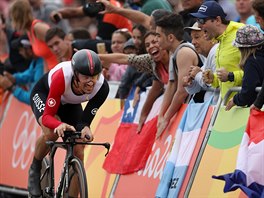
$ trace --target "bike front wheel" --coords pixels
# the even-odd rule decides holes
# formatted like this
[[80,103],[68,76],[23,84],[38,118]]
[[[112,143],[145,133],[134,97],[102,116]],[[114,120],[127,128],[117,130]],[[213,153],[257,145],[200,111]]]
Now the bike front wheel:
[[[81,198],[88,198],[88,189],[86,175],[85,170],[83,166],[83,164],[78,158],[74,158],[70,161],[69,166],[69,174],[68,187],[69,188],[64,188],[64,195],[67,195],[71,197],[76,197],[76,195]],[[66,179],[65,177],[64,186],[65,187],[66,187]]]

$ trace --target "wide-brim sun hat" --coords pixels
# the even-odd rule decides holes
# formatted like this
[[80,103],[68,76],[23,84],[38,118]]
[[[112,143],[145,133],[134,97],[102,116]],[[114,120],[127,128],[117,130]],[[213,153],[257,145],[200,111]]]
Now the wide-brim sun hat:
[[184,30],[188,32],[193,31],[191,30],[197,31],[201,31],[202,29],[198,26],[198,22],[195,22],[192,26],[188,27],[184,27]]
[[241,27],[237,30],[236,37],[236,38],[233,43],[233,46],[240,48],[247,47],[255,47],[263,44],[264,42],[264,36],[261,32],[256,26],[250,25],[246,25],[242,27]]

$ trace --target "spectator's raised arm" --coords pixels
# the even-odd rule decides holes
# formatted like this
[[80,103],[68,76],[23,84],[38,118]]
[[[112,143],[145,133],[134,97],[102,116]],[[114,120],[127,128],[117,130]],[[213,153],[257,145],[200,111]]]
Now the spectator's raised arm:
[[107,68],[106,66],[107,70],[109,66],[109,63],[127,64],[128,64],[128,61],[129,55],[121,53],[115,53],[111,54],[98,54],[99,57],[103,63],[104,68],[107,64],[108,66]]
[[127,8],[117,7],[111,4],[109,1],[105,0],[99,0],[99,2],[102,2],[105,6],[105,11],[101,12],[102,13],[115,13],[123,16],[127,18],[133,22],[137,24],[139,24],[143,25],[146,29],[150,29],[150,27],[151,17],[147,15],[142,12],[135,10],[129,9]]
[[81,6],[77,7],[71,7],[73,8],[69,7],[60,9],[56,11],[51,12],[50,17],[53,22],[56,23],[60,20],[62,19],[66,19],[76,17],[80,17],[85,16],[85,14],[83,10],[83,7]]

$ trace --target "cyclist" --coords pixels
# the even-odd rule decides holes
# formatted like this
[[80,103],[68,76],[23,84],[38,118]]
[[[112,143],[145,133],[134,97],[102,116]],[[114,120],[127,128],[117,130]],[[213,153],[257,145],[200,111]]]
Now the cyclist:
[[[49,147],[45,144],[47,140],[56,141],[60,137],[64,137],[64,131],[81,131],[83,141],[85,141],[85,134],[91,138],[87,141],[93,141],[93,136],[90,129],[90,125],[99,107],[103,104],[107,97],[109,92],[109,85],[101,73],[102,67],[100,60],[97,54],[91,50],[83,49],[74,54],[71,61],[62,62],[42,77],[36,84],[31,93],[31,106],[37,120],[42,129],[43,133],[39,138],[36,143],[34,158],[29,170],[28,187],[29,194],[32,196],[41,196],[40,181],[40,175],[42,159],[46,156],[49,151]],[[76,145],[74,153],[79,159],[83,161],[83,155],[84,145]],[[88,101],[83,110],[81,103],[85,102]],[[77,196],[78,192],[73,192],[73,196]]]

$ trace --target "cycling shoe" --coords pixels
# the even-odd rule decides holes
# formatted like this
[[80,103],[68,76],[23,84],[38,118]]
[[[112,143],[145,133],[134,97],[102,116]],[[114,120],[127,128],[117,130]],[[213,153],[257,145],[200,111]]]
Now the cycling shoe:
[[40,197],[42,194],[40,184],[40,176],[41,172],[39,168],[37,168],[37,167],[33,162],[29,170],[28,183],[28,190],[31,197]]

